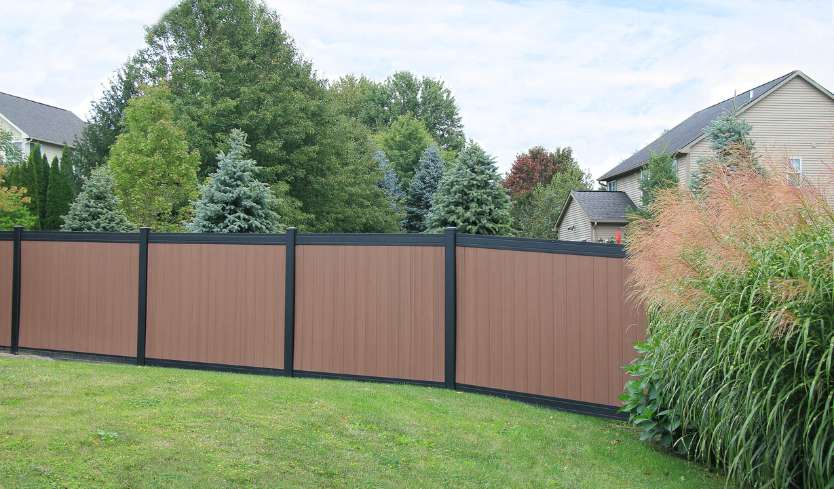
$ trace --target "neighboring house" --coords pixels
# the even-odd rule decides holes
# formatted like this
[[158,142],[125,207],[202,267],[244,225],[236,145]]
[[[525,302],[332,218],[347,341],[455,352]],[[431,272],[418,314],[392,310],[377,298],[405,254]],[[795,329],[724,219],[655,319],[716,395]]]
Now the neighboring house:
[[[725,113],[734,111],[752,126],[750,137],[754,141],[758,158],[773,171],[786,173],[789,178],[818,186],[834,204],[834,95],[800,71],[794,71],[697,112],[601,176],[599,180],[609,191],[626,193],[634,204],[642,205],[641,178],[644,166],[652,154],[665,152],[674,155],[680,187],[687,187],[700,161],[712,157],[712,151],[704,133],[709,123]],[[559,227],[559,239],[570,239],[571,234]],[[598,193],[593,198],[604,198]]]
[[627,215],[636,209],[630,197],[625,192],[600,190],[592,191],[574,190],[570,194],[565,203],[556,224],[559,240],[601,242],[615,242],[622,237],[623,228],[628,222]]
[[24,156],[28,156],[34,144],[39,144],[43,153],[51,160],[56,155],[59,159],[64,146],[74,147],[76,138],[80,136],[85,124],[82,120],[70,111],[12,95],[0,92],[0,128],[12,133],[13,142],[18,146]]

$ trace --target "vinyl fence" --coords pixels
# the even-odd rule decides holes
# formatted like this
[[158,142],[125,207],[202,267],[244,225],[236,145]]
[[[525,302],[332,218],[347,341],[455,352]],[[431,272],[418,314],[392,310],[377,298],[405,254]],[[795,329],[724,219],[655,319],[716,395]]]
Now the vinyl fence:
[[629,299],[622,247],[610,245],[465,235],[450,229],[443,235],[297,234],[293,228],[283,235],[238,235],[149,233],[75,233],[16,231],[0,233],[0,347],[64,356],[86,356],[138,364],[243,371],[258,373],[408,382],[505,396],[589,414],[617,417],[618,396],[627,377],[621,368],[634,357],[633,343],[644,336],[645,320],[642,310]]

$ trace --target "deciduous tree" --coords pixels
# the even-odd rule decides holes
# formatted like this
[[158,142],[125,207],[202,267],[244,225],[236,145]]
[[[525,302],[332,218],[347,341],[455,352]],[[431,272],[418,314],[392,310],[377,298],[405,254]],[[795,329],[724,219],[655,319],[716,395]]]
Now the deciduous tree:
[[549,152],[544,147],[536,146],[517,156],[507,177],[504,181],[504,185],[510,192],[513,198],[519,198],[539,185],[545,185],[549,184],[554,174],[575,162],[570,147],[558,148],[553,152]]
[[419,160],[426,148],[433,143],[431,136],[423,123],[410,114],[401,116],[392,122],[391,126],[380,133],[377,137],[377,143],[391,162],[401,182],[406,186],[410,184]]
[[548,184],[538,184],[529,192],[513,200],[511,212],[513,219],[514,233],[518,236],[534,238],[557,239],[556,223],[569,194],[573,190],[587,190],[592,188],[593,182],[591,175],[587,172],[582,170],[576,161],[571,160],[561,167],[552,177]]

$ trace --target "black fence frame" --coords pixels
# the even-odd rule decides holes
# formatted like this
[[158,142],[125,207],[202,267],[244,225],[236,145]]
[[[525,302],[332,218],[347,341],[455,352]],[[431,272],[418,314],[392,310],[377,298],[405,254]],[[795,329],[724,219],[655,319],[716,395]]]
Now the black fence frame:
[[[298,233],[296,228],[289,227],[285,234],[159,233],[152,233],[147,227],[131,233],[27,231],[17,226],[12,232],[0,231],[0,241],[13,241],[13,270],[10,350],[14,355],[20,352],[37,354],[65,359],[93,360],[144,365],[259,374],[401,383],[441,387],[474,393],[487,394],[550,407],[561,410],[614,419],[626,419],[617,407],[606,405],[456,383],[457,247],[464,247],[616,258],[625,258],[625,251],[621,245],[464,234],[449,226],[443,234],[398,234]],[[294,370],[296,245],[405,246],[444,247],[444,382],[439,382]],[[159,243],[178,244],[286,245],[285,272],[284,368],[278,369],[146,358],[148,251],[149,245]],[[23,241],[122,243],[137,243],[139,250],[137,332],[137,352],[135,358],[72,351],[20,348],[21,254]]]

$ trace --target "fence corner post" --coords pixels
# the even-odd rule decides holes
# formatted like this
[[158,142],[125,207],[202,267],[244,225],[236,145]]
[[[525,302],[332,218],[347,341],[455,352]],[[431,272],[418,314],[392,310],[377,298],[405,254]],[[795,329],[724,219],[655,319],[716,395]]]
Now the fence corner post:
[[15,226],[13,229],[13,259],[12,282],[11,329],[10,349],[13,354],[17,354],[19,346],[20,326],[21,279],[21,251],[23,226]]
[[147,290],[148,268],[148,248],[150,228],[146,227],[142,227],[139,231],[139,258],[138,281],[138,304],[137,327],[137,344],[136,365],[145,365],[146,336],[147,316]]
[[448,226],[445,230],[445,269],[444,274],[445,278],[444,285],[445,331],[445,340],[444,344],[445,354],[445,388],[456,389],[456,315],[457,311],[456,258],[456,242],[457,228]]
[[285,285],[285,290],[284,309],[285,313],[284,324],[284,370],[286,375],[290,376],[294,376],[294,363],[295,297],[295,270],[296,254],[295,250],[296,242],[297,228],[293,227],[289,227],[286,231]]

